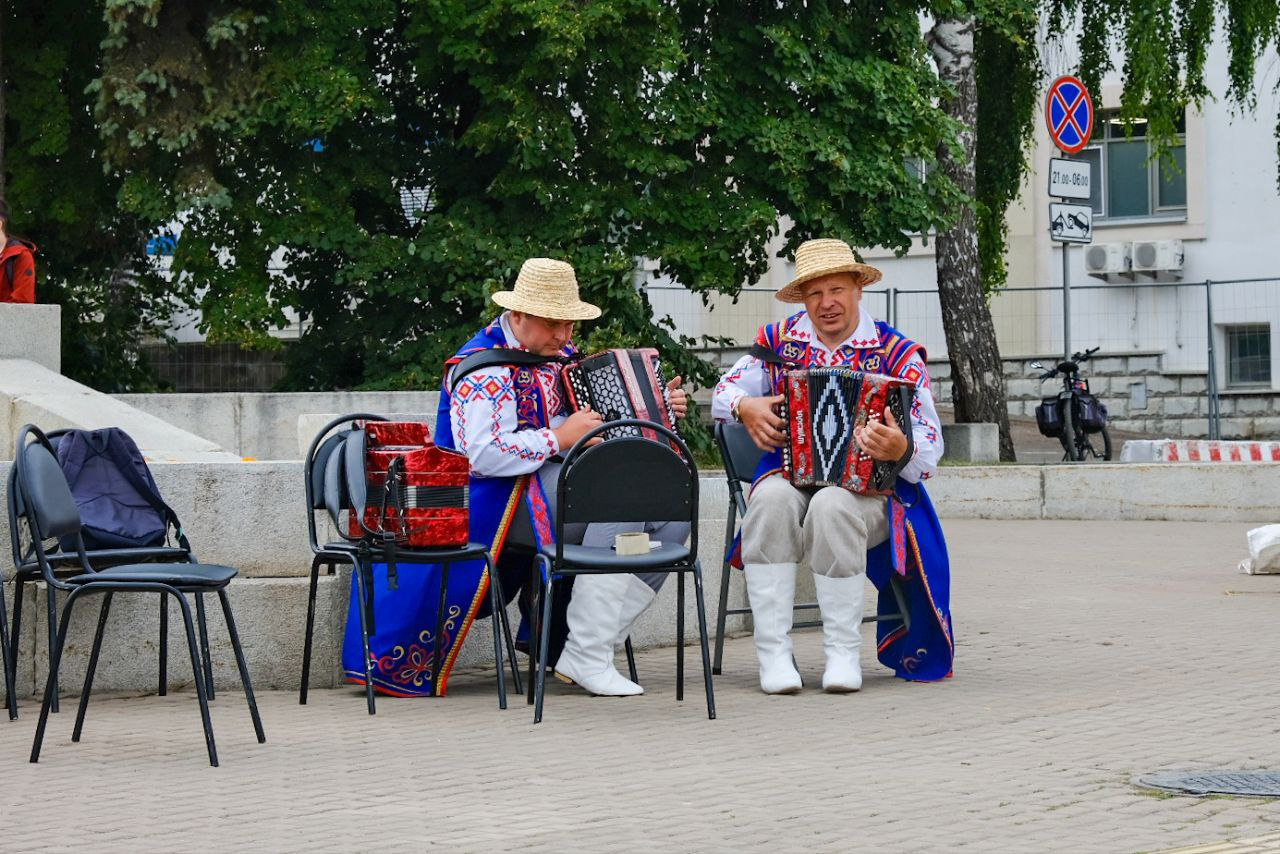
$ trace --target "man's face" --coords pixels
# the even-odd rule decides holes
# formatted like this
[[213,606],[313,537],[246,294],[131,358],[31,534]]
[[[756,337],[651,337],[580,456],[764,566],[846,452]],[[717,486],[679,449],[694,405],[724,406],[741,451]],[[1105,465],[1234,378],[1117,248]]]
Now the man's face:
[[528,351],[538,355],[547,356],[557,355],[571,340],[574,329],[574,321],[566,321],[544,318],[522,312],[514,311],[510,314],[512,329],[519,341]]
[[804,290],[804,303],[808,314],[820,337],[834,344],[846,339],[857,327],[860,315],[859,308],[863,287],[857,284],[853,276],[847,273],[834,273],[814,279],[806,284]]

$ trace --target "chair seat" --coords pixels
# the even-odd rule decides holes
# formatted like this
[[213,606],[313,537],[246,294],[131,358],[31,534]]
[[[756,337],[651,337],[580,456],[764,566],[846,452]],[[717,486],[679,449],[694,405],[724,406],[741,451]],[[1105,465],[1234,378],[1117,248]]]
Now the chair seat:
[[[619,555],[612,548],[591,547],[576,545],[565,545],[563,551],[565,566],[575,568],[591,568],[629,570],[639,570],[688,563],[691,555],[689,548],[682,544],[671,544],[663,543],[645,555]],[[550,559],[555,560],[556,545],[542,547],[541,553]]]
[[[452,562],[466,560],[481,560],[488,551],[488,545],[476,542],[469,542],[463,547],[422,548],[400,547],[395,549],[395,558],[397,563],[431,563]],[[321,552],[330,552],[344,554],[354,554],[359,552],[358,544],[343,542],[330,542],[321,547]],[[368,554],[373,563],[385,563],[385,554],[381,548],[370,547]]]
[[223,586],[238,574],[238,570],[223,565],[180,563],[149,563],[117,566],[93,573],[83,574],[67,580],[69,584],[82,585],[94,582],[157,583],[180,587],[202,587],[215,588]]

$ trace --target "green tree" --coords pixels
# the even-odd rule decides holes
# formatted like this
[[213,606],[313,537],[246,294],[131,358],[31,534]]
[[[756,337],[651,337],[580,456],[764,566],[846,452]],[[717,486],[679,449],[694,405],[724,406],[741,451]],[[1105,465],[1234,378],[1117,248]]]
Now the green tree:
[[[712,371],[654,320],[643,290],[636,287],[635,258],[657,258],[661,272],[695,291],[734,292],[764,271],[780,215],[792,222],[786,245],[824,233],[905,250],[908,232],[937,228],[962,198],[937,171],[921,183],[905,161],[932,160],[954,128],[935,104],[943,91],[920,38],[916,6],[816,2],[802,16],[771,2],[699,4],[640,0],[569,4],[547,0],[454,1],[186,2],[107,0],[109,32],[97,108],[111,165],[124,173],[127,208],[147,218],[182,215],[183,230],[174,264],[199,300],[210,337],[257,342],[294,307],[307,329],[291,356],[290,385],[424,387],[436,382],[441,362],[491,311],[486,295],[510,283],[523,257],[548,254],[573,261],[586,296],[607,311],[595,340],[657,339],[678,370],[706,382]],[[288,273],[268,274],[274,257]]]
[[106,32],[105,22],[71,0],[49,0],[41,3],[7,4],[0,30],[4,60],[2,87],[5,93],[3,117],[5,193],[12,210],[12,230],[37,242],[37,301],[62,304],[63,371],[71,377],[108,391],[143,390],[153,387],[138,345],[145,334],[159,330],[173,308],[167,283],[149,266],[145,254],[146,239],[155,233],[156,223],[118,204],[121,181],[103,168],[101,141],[92,110],[96,96],[87,91],[100,72],[100,43]]

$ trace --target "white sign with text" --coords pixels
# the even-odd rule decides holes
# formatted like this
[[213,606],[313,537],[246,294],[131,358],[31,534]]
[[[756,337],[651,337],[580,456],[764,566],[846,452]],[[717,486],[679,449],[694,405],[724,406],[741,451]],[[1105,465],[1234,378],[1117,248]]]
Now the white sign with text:
[[1062,198],[1088,200],[1091,195],[1092,165],[1089,161],[1074,160],[1062,158],[1051,158],[1049,172],[1049,195]]

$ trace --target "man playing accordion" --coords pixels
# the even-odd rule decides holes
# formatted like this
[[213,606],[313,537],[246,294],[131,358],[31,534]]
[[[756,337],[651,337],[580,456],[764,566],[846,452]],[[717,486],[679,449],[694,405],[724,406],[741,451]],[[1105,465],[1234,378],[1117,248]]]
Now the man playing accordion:
[[[760,329],[753,353],[743,357],[722,377],[713,394],[713,416],[720,420],[739,420],[765,455],[757,472],[742,527],[739,558],[746,577],[763,692],[773,694],[795,693],[802,687],[790,639],[798,565],[807,564],[812,572],[823,623],[826,664],[821,685],[832,693],[856,692],[861,686],[860,650],[866,573],[881,591],[880,614],[900,612],[890,589],[891,574],[898,573],[908,619],[885,619],[877,625],[879,658],[902,678],[929,681],[950,676],[954,648],[949,612],[949,571],[943,534],[921,482],[935,473],[944,448],[922,348],[861,308],[862,289],[880,280],[880,270],[857,262],[850,247],[841,240],[809,240],[797,248],[795,278],[775,295],[779,301],[804,304],[806,310]],[[915,386],[907,424],[900,426],[890,410],[854,429],[855,450],[876,461],[901,465],[891,495],[860,494],[840,486],[797,488],[783,472],[783,450],[791,430],[780,413],[787,369],[840,367],[903,379]]]
[[[601,415],[587,408],[570,413],[558,363],[528,364],[497,363],[454,378],[454,371],[466,358],[487,350],[516,350],[547,357],[569,357],[577,353],[571,342],[575,322],[599,317],[600,308],[580,300],[573,267],[560,261],[535,257],[523,263],[513,289],[493,294],[492,300],[506,311],[474,336],[447,364],[436,431],[436,443],[466,453],[471,464],[472,540],[492,543],[491,555],[513,591],[525,580],[533,549],[551,541],[561,454],[601,421]],[[615,647],[625,640],[633,623],[652,602],[666,577],[665,573],[583,575],[574,580],[566,614],[568,634],[560,654],[550,653],[558,675],[593,694],[618,696],[644,693],[642,688],[619,673],[614,664]],[[689,535],[688,523],[592,524],[566,534],[585,546],[611,547],[618,533],[645,531],[658,541],[683,543]],[[688,404],[678,376],[666,385],[673,415],[683,417]]]

